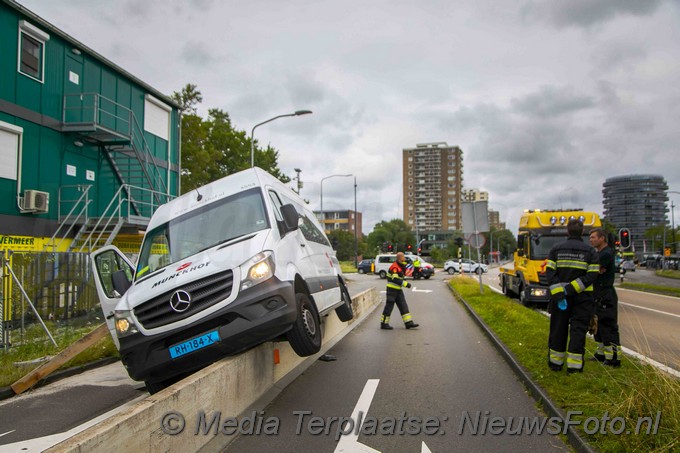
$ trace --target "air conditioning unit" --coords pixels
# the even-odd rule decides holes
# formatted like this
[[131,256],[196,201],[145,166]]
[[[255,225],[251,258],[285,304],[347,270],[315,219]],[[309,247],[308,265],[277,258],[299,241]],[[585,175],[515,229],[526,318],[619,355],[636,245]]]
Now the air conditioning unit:
[[23,211],[38,213],[44,213],[48,212],[49,208],[49,193],[35,190],[24,190]]

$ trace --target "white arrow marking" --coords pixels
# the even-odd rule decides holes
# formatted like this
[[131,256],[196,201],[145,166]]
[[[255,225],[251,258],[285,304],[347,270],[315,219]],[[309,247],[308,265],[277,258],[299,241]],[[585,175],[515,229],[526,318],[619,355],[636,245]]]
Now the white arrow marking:
[[431,290],[418,290],[415,286],[413,287],[412,288],[412,292],[420,292],[429,293],[433,291]]
[[432,453],[430,449],[427,446],[424,441],[423,441],[421,445],[421,453]]
[[[355,427],[351,433],[343,435],[339,441],[334,453],[356,453],[360,452],[367,453],[380,453],[379,451],[371,448],[358,442],[360,427]],[[379,379],[369,379],[366,384],[352,413],[351,417],[356,423],[359,419],[361,412],[365,417],[377,389],[379,383]]]

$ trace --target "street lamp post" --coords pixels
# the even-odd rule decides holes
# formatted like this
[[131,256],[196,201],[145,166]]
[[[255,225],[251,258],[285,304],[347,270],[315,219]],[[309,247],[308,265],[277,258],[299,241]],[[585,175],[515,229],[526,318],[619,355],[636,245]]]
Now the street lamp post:
[[358,217],[357,208],[357,189],[356,176],[354,176],[354,236],[355,242],[354,240],[355,258],[355,267],[359,268],[358,267],[358,246],[357,215]]
[[251,168],[255,167],[254,166],[254,132],[256,128],[260,126],[280,118],[287,117],[298,116],[313,113],[309,110],[298,110],[293,113],[287,114],[279,115],[257,124],[252,128],[251,133]]
[[320,190],[320,206],[321,222],[325,232],[326,227],[325,222],[325,214],[323,208],[323,183],[325,179],[328,179],[334,177],[347,177],[354,176],[351,174],[335,174],[323,178],[321,179]]
[[294,168],[294,170],[297,174],[297,178],[296,176],[297,182],[297,192],[298,196],[300,194],[300,190],[302,186],[300,179],[300,177],[301,169],[297,168]]

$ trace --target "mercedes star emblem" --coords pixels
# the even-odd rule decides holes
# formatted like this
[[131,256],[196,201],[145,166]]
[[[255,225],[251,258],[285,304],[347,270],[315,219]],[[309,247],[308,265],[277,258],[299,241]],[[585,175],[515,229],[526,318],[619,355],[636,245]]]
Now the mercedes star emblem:
[[170,298],[170,305],[172,309],[176,312],[181,313],[185,311],[190,307],[191,301],[191,297],[189,293],[183,290],[179,290],[174,292]]

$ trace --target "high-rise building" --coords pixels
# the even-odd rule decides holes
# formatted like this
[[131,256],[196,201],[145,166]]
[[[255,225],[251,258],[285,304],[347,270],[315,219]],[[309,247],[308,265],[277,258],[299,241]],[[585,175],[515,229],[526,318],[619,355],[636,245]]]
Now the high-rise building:
[[461,198],[463,179],[463,151],[458,147],[449,145],[445,142],[417,144],[415,148],[403,148],[403,210],[404,220],[411,229],[421,235],[425,232],[447,231],[460,229],[462,224],[461,211]]
[[[604,217],[618,228],[629,228],[632,238],[632,248],[638,255],[643,253],[645,234],[648,229],[655,226],[665,225],[667,209],[666,204],[668,197],[666,193],[668,186],[664,178],[659,175],[627,175],[609,178],[603,184],[603,192]],[[654,252],[647,247],[647,253]]]

